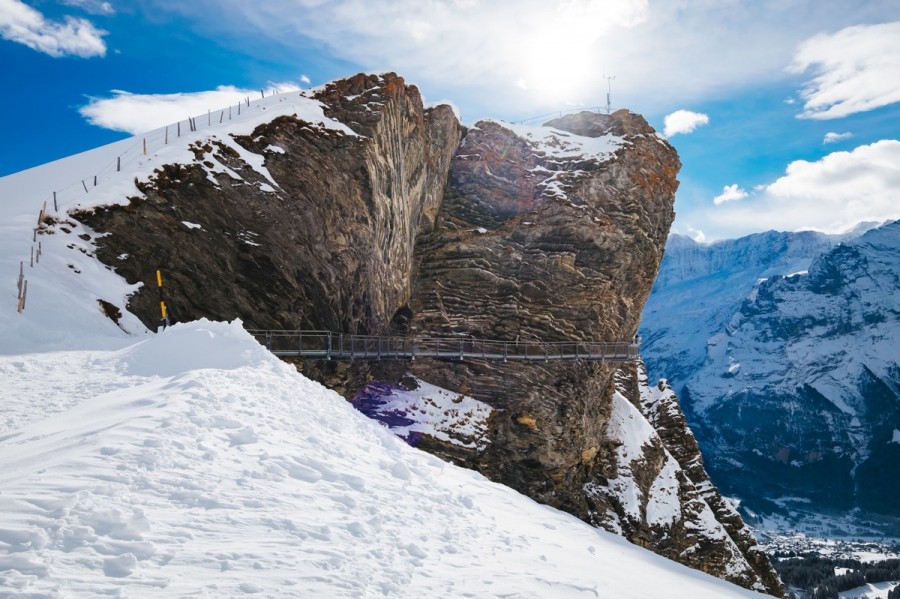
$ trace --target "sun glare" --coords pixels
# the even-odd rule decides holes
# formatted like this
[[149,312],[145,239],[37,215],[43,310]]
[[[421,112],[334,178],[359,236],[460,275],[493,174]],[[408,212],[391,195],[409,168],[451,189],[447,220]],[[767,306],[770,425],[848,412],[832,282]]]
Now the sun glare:
[[522,87],[534,94],[539,101],[565,103],[584,101],[590,87],[589,82],[599,77],[589,52],[589,45],[577,40],[566,39],[564,34],[553,35],[545,33],[544,38],[535,42],[526,54],[526,61]]

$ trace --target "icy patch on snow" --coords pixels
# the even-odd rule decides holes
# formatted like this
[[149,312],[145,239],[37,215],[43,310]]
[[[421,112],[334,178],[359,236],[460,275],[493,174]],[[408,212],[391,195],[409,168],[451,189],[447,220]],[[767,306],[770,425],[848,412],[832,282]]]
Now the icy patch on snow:
[[194,223],[187,221],[181,221],[183,225],[184,225],[189,229],[202,229],[202,225]]

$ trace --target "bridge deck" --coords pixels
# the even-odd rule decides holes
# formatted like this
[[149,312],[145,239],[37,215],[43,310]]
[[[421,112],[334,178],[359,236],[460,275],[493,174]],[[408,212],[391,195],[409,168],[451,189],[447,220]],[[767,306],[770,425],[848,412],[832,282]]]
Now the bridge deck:
[[502,361],[584,360],[621,362],[634,361],[640,357],[640,345],[636,342],[565,341],[561,342],[484,340],[467,337],[405,337],[344,334],[325,331],[299,331],[251,330],[251,334],[275,355],[299,357],[311,359],[353,360],[426,359],[476,359]]

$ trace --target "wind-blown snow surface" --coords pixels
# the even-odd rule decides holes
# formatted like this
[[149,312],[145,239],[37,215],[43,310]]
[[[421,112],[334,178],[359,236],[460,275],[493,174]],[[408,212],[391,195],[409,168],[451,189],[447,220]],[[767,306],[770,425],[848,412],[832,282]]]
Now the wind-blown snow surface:
[[4,390],[0,437],[0,595],[25,597],[168,596],[371,597],[375,596],[508,597],[763,597],[666,560],[465,470],[409,447],[383,427],[359,414],[341,397],[308,380],[264,350],[240,325],[202,321],[178,325],[118,351],[70,351],[0,357],[0,384]]

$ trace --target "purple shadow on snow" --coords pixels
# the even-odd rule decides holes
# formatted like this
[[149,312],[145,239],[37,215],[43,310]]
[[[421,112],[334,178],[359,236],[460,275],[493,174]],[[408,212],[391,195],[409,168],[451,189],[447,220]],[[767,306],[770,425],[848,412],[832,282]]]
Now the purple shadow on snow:
[[412,446],[417,446],[423,436],[421,432],[410,431],[405,435],[397,433],[395,429],[414,425],[417,421],[409,417],[406,411],[398,409],[389,409],[385,407],[388,403],[391,396],[398,391],[404,391],[398,386],[374,381],[361,388],[351,401],[353,407],[369,418],[380,422],[405,441]]

